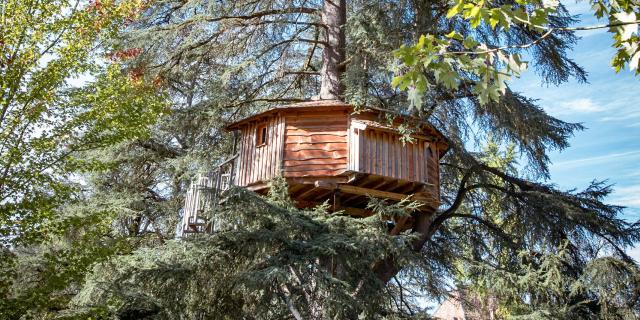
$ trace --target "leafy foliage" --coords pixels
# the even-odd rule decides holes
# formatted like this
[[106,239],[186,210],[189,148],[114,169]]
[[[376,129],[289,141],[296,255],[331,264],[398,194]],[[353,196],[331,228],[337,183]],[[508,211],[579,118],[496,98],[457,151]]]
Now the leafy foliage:
[[[44,235],[33,233],[52,217],[58,205],[69,200],[75,188],[67,181],[70,173],[80,171],[91,165],[81,160],[80,152],[103,147],[144,134],[149,126],[163,110],[162,98],[153,87],[132,81],[115,65],[104,69],[96,59],[95,47],[100,35],[112,34],[120,22],[133,15],[139,3],[119,2],[95,3],[83,8],[66,1],[36,1],[25,3],[17,1],[2,1],[3,31],[0,64],[2,94],[0,104],[0,233],[3,241],[33,241]],[[96,76],[96,81],[79,90],[67,85],[72,78]]]
[[[114,207],[106,208],[96,204],[101,197],[88,197],[94,190],[88,191],[80,174],[89,171],[102,170],[106,165],[102,159],[88,157],[87,152],[121,143],[126,140],[148,136],[150,126],[166,111],[165,96],[160,89],[128,74],[121,65],[100,59],[108,47],[105,43],[114,36],[121,24],[137,15],[141,4],[137,1],[111,1],[84,3],[69,1],[9,1],[0,2],[0,129],[0,239],[2,251],[2,268],[0,272],[0,317],[4,319],[45,316],[65,307],[86,272],[92,264],[118,252],[127,251],[128,243],[119,238],[110,237]],[[80,201],[85,201],[82,207],[77,206]]]
[[[321,50],[326,36],[321,15],[324,1],[178,1],[168,0],[136,5],[134,20],[122,24],[109,57],[120,63],[93,84],[79,90],[60,90],[59,105],[77,107],[69,118],[82,129],[46,145],[51,148],[91,137],[90,150],[66,156],[63,168],[82,173],[85,191],[70,202],[76,185],[60,178],[71,171],[46,171],[64,193],[49,206],[32,202],[42,215],[20,226],[21,237],[27,225],[49,240],[43,247],[25,246],[2,253],[8,257],[0,291],[7,316],[132,317],[324,318],[424,318],[415,298],[440,298],[446,295],[450,278],[481,293],[501,297],[500,313],[506,317],[620,318],[638,315],[637,266],[624,251],[640,239],[638,224],[621,219],[622,208],[604,203],[612,187],[596,180],[586,190],[560,190],[548,181],[548,152],[568,147],[570,137],[583,126],[551,117],[535,101],[511,90],[504,80],[525,70],[522,51],[527,49],[527,67],[535,70],[547,84],[559,84],[572,77],[586,81],[586,72],[566,55],[578,39],[571,27],[575,21],[561,4],[517,1],[475,3],[419,0],[349,1],[345,27],[347,60],[342,63],[346,102],[366,106],[430,122],[448,138],[451,149],[441,161],[441,208],[431,214],[419,213],[409,200],[396,205],[374,200],[369,206],[380,215],[366,219],[355,219],[318,210],[299,210],[284,196],[289,189],[276,181],[268,201],[238,189],[214,216],[228,228],[223,232],[174,241],[176,222],[188,180],[200,170],[207,170],[233,152],[233,137],[223,131],[226,123],[276,104],[311,99],[319,90],[315,74],[322,68]],[[636,3],[604,2],[603,17],[628,21]],[[415,227],[402,235],[388,236],[385,219],[409,214]],[[634,44],[631,23],[613,26],[623,49]],[[155,86],[166,89],[171,103],[167,111],[154,98]],[[95,2],[84,12],[102,17],[102,7],[116,4]],[[25,219],[32,211],[16,213],[10,207],[4,217]],[[20,287],[19,275],[36,279],[33,286]],[[148,131],[144,130],[156,113],[167,113]],[[633,64],[635,54],[627,53],[617,65]],[[72,296],[74,301],[68,310],[60,311]],[[474,145],[488,146],[480,153]]]
[[[559,1],[520,0],[514,3],[458,0],[447,11],[446,16],[449,20],[449,33],[422,35],[415,45],[402,47],[394,53],[401,63],[397,76],[393,80],[392,85],[402,90],[407,90],[409,100],[414,107],[421,106],[424,93],[433,89],[436,84],[450,90],[455,89],[462,85],[471,86],[480,104],[485,105],[491,101],[497,102],[506,94],[508,81],[513,77],[518,77],[527,67],[527,63],[522,61],[521,52],[530,49],[538,47],[543,50],[554,33],[609,27],[614,39],[614,47],[618,50],[611,63],[618,73],[627,65],[638,74],[640,54],[638,32],[640,7],[635,1],[591,1],[596,17],[609,21],[607,26],[581,27],[571,27],[567,26],[566,12]],[[509,36],[513,28],[521,28],[532,37],[528,39],[520,39]],[[492,32],[492,39],[478,37],[482,29]]]
[[383,289],[383,285],[369,267],[388,252],[412,256],[405,243],[406,236],[386,236],[386,226],[379,215],[357,220],[337,214],[329,214],[323,206],[310,211],[283,205],[290,201],[273,193],[267,201],[243,189],[230,191],[225,206],[214,213],[221,230],[211,235],[197,235],[177,241],[170,241],[165,246],[151,249],[141,249],[130,256],[124,256],[97,266],[84,288],[74,301],[80,312],[96,312],[92,307],[106,308],[108,312],[123,318],[146,315],[159,319],[214,317],[234,319],[288,319],[292,316],[298,319],[349,318],[357,317],[380,318],[393,313]]

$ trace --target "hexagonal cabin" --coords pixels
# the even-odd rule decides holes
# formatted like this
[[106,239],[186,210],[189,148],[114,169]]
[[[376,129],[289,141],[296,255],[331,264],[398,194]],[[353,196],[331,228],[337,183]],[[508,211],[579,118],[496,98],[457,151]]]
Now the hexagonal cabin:
[[401,123],[409,124],[408,118],[399,117],[389,126],[380,111],[370,110],[354,113],[353,107],[340,101],[321,100],[280,106],[228,125],[227,130],[236,130],[240,133],[237,148],[238,153],[234,167],[234,184],[259,192],[266,192],[271,178],[281,175],[288,181],[290,194],[300,207],[312,206],[330,199],[335,209],[359,216],[371,214],[364,209],[370,196],[397,201],[409,195],[413,195],[412,199],[423,202],[426,210],[433,210],[439,205],[439,160],[448,149],[447,141],[437,130],[426,124],[414,127],[413,142],[401,143],[398,127]]

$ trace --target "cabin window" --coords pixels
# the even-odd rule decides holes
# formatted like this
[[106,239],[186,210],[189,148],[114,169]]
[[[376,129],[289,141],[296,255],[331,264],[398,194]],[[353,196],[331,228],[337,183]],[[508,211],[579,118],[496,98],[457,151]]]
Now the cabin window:
[[267,144],[268,138],[268,134],[267,125],[265,124],[266,125],[261,125],[257,127],[256,136],[256,145],[258,146],[262,146]]

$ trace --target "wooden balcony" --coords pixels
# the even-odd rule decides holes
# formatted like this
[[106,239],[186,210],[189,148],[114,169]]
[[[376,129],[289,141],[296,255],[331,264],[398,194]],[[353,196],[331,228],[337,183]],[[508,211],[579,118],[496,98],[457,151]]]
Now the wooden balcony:
[[[210,232],[215,229],[206,216],[217,203],[219,194],[233,184],[260,193],[267,193],[271,179],[280,176],[285,178],[289,186],[289,192],[300,208],[314,206],[329,200],[333,211],[342,211],[354,216],[367,216],[373,213],[365,209],[370,197],[398,201],[408,198],[421,203],[423,211],[433,211],[439,206],[439,159],[448,151],[448,143],[445,137],[430,125],[400,116],[393,121],[388,120],[377,110],[366,110],[355,113],[352,106],[339,101],[313,101],[275,108],[229,125],[226,129],[238,131],[239,135],[236,145],[237,155],[220,166],[214,175],[204,177],[188,192],[185,207],[184,232]],[[404,135],[408,128],[412,132]]]

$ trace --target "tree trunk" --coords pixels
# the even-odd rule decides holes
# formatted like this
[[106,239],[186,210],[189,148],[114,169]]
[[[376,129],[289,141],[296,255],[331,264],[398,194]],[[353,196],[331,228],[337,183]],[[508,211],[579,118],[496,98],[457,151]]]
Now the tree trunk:
[[414,0],[413,4],[415,12],[415,20],[414,41],[417,41],[421,35],[433,34],[434,32],[433,4],[433,0]]
[[[346,41],[345,36],[346,14],[346,0],[324,0],[321,19],[325,27],[325,40],[323,52],[323,64],[320,72],[321,78],[320,99],[341,99],[344,93],[344,86],[340,79],[346,68]],[[413,231],[421,235],[413,242],[413,250],[419,251],[430,237],[429,231],[434,213],[430,212],[423,212],[417,215]],[[417,36],[430,30],[432,22],[430,0],[413,0],[416,8],[416,18]],[[400,271],[393,256],[391,256],[374,265],[374,271],[380,280],[386,283]]]
[[346,56],[345,49],[345,41],[346,7],[346,0],[325,0],[323,5],[322,16],[322,21],[325,26],[326,40],[323,51],[323,63],[321,71],[321,86],[319,95],[320,99],[340,99],[344,92],[344,86],[340,79],[345,69],[344,61]]
[[[413,0],[412,4],[415,10],[414,25],[414,40],[417,41],[421,35],[426,34],[433,33],[434,27],[433,8],[433,1],[429,0]],[[431,229],[435,211],[422,211],[415,216],[415,220],[412,232],[419,234],[412,244],[412,249],[417,252],[421,250],[427,241],[429,241],[435,231]],[[393,255],[392,255],[380,261],[374,266],[374,272],[381,281],[385,283],[389,282],[400,270]]]
[[[433,230],[430,230],[435,212],[427,211],[420,211],[415,216],[414,226],[412,232],[419,235],[412,244],[412,249],[417,252],[421,250],[425,243],[430,239],[433,234]],[[400,270],[393,255],[391,255],[386,258],[378,262],[373,268],[376,275],[383,283],[389,282]]]

